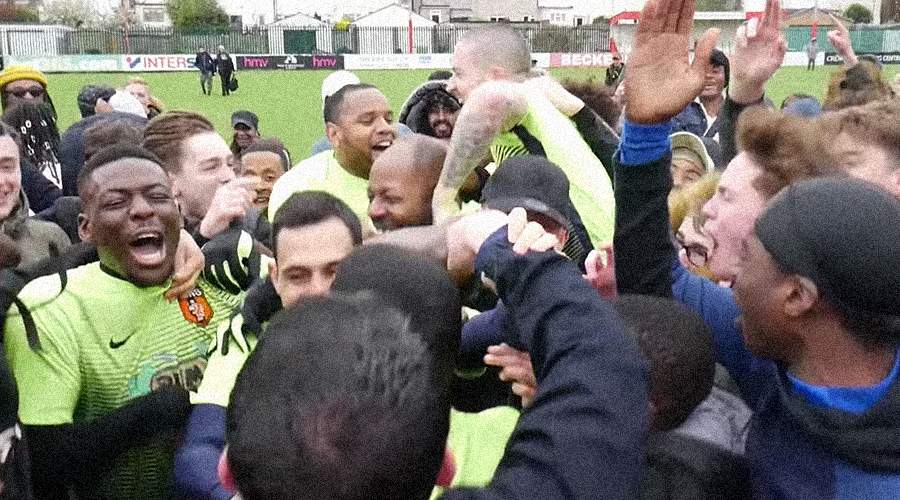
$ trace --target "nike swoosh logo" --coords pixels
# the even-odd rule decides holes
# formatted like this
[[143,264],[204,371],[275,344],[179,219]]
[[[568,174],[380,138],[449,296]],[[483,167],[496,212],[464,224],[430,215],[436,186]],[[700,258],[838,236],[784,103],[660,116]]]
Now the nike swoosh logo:
[[117,349],[125,345],[128,341],[134,334],[133,332],[131,335],[130,335],[120,342],[116,342],[115,340],[111,338],[109,343],[109,347],[112,349]]

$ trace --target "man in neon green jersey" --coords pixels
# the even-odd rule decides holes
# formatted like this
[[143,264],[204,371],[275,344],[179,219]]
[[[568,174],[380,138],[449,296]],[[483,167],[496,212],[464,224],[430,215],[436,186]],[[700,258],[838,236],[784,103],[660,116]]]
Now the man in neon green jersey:
[[457,120],[444,168],[433,199],[434,215],[441,222],[454,214],[457,205],[455,200],[460,187],[468,175],[489,155],[497,166],[511,156],[530,154],[544,156],[563,169],[570,183],[570,198],[574,213],[564,214],[575,224],[583,224],[592,245],[598,247],[612,242],[615,209],[611,182],[602,164],[582,137],[573,121],[584,108],[583,103],[557,88],[558,84],[547,77],[534,78],[531,72],[531,56],[523,38],[512,29],[500,25],[468,32],[456,45],[453,56],[454,74],[448,83],[447,89],[465,103]]
[[144,149],[128,146],[115,146],[97,153],[80,173],[78,185],[83,204],[78,226],[82,239],[97,246],[100,262],[73,269],[66,274],[47,276],[31,282],[19,294],[20,305],[9,309],[3,336],[9,362],[17,381],[20,398],[19,416],[30,444],[34,466],[34,484],[39,498],[67,498],[70,490],[82,498],[169,498],[173,452],[177,438],[190,410],[188,392],[198,386],[206,365],[205,356],[218,324],[238,303],[241,295],[230,295],[202,281],[187,297],[171,303],[163,295],[171,280],[181,221],[167,176],[158,159]]
[[374,159],[394,142],[395,136],[392,112],[385,96],[374,86],[366,84],[354,84],[345,86],[325,100],[324,115],[327,137],[334,148],[311,157],[295,166],[277,181],[270,197],[269,217],[273,222],[277,211],[291,195],[297,192],[311,190],[320,190],[328,192],[348,204],[362,222],[364,234],[375,232],[367,213],[369,202],[367,192],[368,176]]

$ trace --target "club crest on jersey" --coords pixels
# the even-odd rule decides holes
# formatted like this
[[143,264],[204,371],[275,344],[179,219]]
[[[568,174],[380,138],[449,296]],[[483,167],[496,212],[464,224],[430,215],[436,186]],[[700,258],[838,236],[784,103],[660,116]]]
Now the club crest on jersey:
[[198,325],[202,327],[207,327],[213,316],[213,311],[201,288],[196,288],[185,298],[179,299],[180,308],[184,317],[187,321]]

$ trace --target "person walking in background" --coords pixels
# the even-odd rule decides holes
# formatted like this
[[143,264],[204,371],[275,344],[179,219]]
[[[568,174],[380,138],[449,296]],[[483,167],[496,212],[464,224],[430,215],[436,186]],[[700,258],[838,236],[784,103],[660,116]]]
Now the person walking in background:
[[625,69],[625,65],[622,61],[620,54],[614,54],[612,60],[612,64],[607,68],[605,78],[605,86],[616,88],[620,83]]
[[215,67],[220,76],[222,87],[222,95],[226,96],[230,95],[230,84],[235,68],[234,63],[229,53],[226,51],[224,46],[219,45],[217,55],[215,61]]
[[216,63],[208,52],[204,47],[200,47],[197,54],[195,56],[194,66],[201,72],[201,86],[203,94],[211,96],[213,75],[216,73]]
[[818,46],[817,39],[814,35],[810,40],[805,46],[805,50],[808,57],[808,62],[807,71],[811,71],[815,70],[815,65],[816,59],[818,52]]

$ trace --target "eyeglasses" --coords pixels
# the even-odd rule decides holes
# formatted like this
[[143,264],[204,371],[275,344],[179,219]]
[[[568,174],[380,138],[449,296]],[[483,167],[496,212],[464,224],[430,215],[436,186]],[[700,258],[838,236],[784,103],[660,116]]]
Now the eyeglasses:
[[44,96],[45,90],[41,87],[36,86],[23,89],[8,91],[6,92],[19,98],[25,98],[29,93],[32,98],[39,98]]
[[707,264],[709,256],[707,248],[700,244],[688,244],[684,242],[683,238],[680,234],[676,234],[676,240],[678,243],[685,251],[687,259],[694,267],[703,267]]

